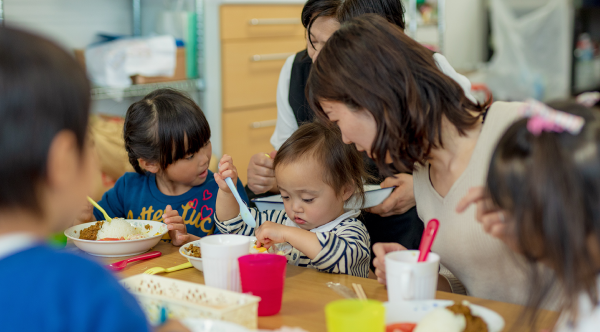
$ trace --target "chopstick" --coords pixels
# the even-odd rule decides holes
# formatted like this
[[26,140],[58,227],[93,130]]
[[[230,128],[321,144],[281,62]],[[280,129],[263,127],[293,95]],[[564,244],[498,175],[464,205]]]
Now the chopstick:
[[352,283],[353,288],[357,295],[359,300],[367,300],[367,297],[361,284]]

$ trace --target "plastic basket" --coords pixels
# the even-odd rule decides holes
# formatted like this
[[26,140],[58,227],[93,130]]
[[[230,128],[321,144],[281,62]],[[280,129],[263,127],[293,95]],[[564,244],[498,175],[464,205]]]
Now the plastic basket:
[[162,306],[166,311],[169,319],[198,318],[203,318],[227,321],[238,324],[250,329],[257,329],[257,314],[259,297],[213,288],[200,284],[152,275],[141,274],[121,280],[121,284],[136,297],[151,324],[158,324]]

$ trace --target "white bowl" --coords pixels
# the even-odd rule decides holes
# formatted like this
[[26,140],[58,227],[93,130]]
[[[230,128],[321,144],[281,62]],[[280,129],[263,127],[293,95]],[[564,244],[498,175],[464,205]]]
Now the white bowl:
[[[202,258],[199,258],[187,255],[185,250],[183,249],[186,248],[192,244],[196,246],[200,247],[200,240],[195,240],[197,241],[190,242],[185,244],[180,247],[179,252],[181,255],[188,259],[188,260],[194,267],[200,271],[203,271],[203,267]],[[256,242],[256,237],[250,235],[249,253],[247,254],[251,254],[250,250],[255,246]]]
[[184,248],[186,248],[190,245],[192,244],[198,247],[200,247],[200,240],[198,240],[185,244],[180,247],[179,252],[181,255],[188,259],[188,260],[194,267],[200,271],[204,271],[203,270],[202,258],[193,257],[186,254]]
[[[397,323],[419,323],[421,319],[431,311],[437,308],[451,306],[455,301],[447,300],[420,300],[416,301],[397,302],[393,303],[387,302],[384,304],[386,308],[386,325]],[[473,304],[469,304],[469,307],[473,315],[481,317],[487,324],[489,332],[498,332],[502,331],[505,325],[504,319],[500,315],[493,311],[484,307]]]
[[161,234],[141,239],[130,240],[108,241],[85,240],[79,239],[79,235],[82,230],[95,224],[97,222],[91,222],[71,227],[64,232],[65,236],[72,240],[77,247],[91,255],[106,257],[114,257],[129,256],[144,253],[156,245],[168,230],[164,223],[155,221],[124,219],[133,225],[144,227],[146,224],[152,226],[152,234],[155,234],[157,230]]
[[181,323],[187,327],[191,332],[249,332],[251,331],[242,326],[234,323],[223,321],[214,320],[198,318],[186,318],[181,320]]
[[[365,200],[363,208],[368,208],[376,206],[382,203],[391,193],[395,187],[381,188],[381,185],[364,185],[365,195]],[[260,212],[267,210],[284,210],[284,204],[281,195],[274,195],[272,196],[252,199]],[[356,200],[351,200],[346,203],[344,208],[348,210],[354,209],[357,210],[362,208]]]

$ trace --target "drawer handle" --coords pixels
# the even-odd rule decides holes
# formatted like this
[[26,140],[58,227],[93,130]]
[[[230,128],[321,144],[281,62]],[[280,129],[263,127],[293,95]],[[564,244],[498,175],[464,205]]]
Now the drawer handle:
[[250,124],[250,128],[255,129],[263,128],[272,127],[276,125],[276,119],[271,120],[261,121],[254,122]]
[[252,62],[269,61],[284,60],[288,58],[290,56],[295,54],[297,53],[291,52],[289,53],[283,53],[263,54],[257,54],[250,57],[250,61]]
[[249,21],[249,25],[254,25],[252,26],[261,25],[292,25],[301,24],[301,20],[298,18],[274,18],[260,19],[254,18],[250,20]]

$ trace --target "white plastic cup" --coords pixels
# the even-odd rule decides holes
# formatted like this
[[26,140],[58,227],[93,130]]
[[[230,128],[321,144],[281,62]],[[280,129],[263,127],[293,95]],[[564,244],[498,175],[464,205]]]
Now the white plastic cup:
[[200,241],[204,277],[206,286],[213,287],[237,292],[241,292],[241,287],[238,258],[249,253],[249,247],[250,237],[241,235],[212,235],[202,238]]
[[437,282],[439,270],[439,263],[440,259],[437,254],[430,252],[425,262],[417,263],[419,254],[419,250],[405,250],[401,251],[396,251],[386,254],[385,259],[388,301],[393,302],[417,300],[429,300],[434,299],[437,288]]

